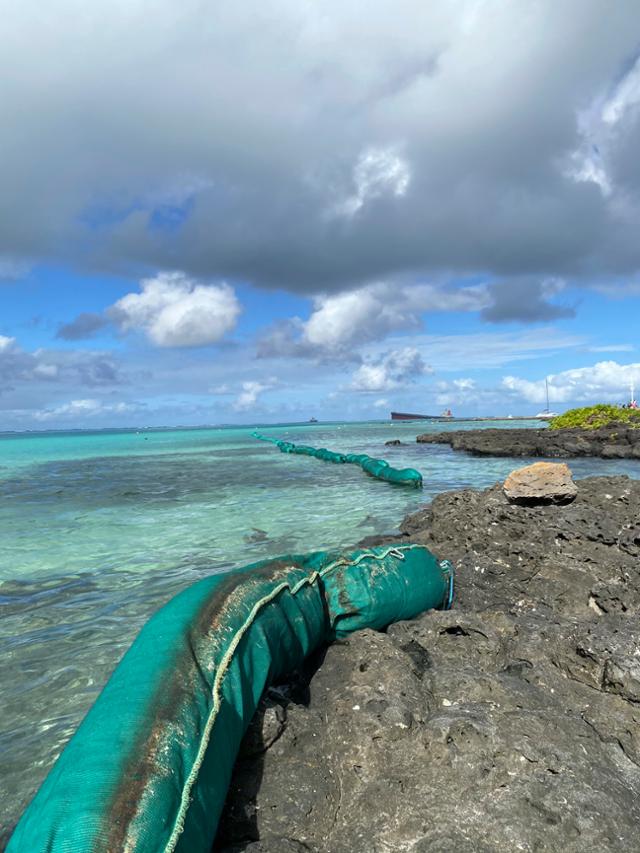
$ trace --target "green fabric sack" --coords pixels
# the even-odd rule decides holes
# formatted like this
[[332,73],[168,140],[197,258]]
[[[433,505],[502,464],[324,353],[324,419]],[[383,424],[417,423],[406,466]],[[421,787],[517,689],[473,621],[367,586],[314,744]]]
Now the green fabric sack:
[[238,748],[266,685],[295,668],[314,648],[363,627],[381,628],[396,620],[409,618],[427,609],[450,605],[453,590],[450,564],[439,562],[424,546],[406,545],[362,550],[346,555],[328,552],[284,556],[202,580],[176,596],[146,623],[27,808],[9,843],[8,853],[114,853],[125,850],[135,853],[197,853],[211,850]]
[[276,445],[283,453],[293,453],[313,456],[322,460],[337,463],[345,463],[357,464],[367,473],[374,477],[391,483],[421,488],[423,484],[421,473],[414,468],[395,469],[384,460],[372,458],[365,454],[347,454],[339,453],[323,448],[317,449],[305,446],[298,446],[286,441],[266,437],[254,431],[253,436],[260,440],[267,441]]

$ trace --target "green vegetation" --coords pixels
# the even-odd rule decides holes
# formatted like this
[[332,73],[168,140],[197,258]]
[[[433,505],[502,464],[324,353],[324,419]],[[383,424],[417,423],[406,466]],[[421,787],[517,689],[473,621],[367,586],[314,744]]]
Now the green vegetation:
[[633,409],[607,404],[599,404],[592,406],[572,409],[552,419],[549,424],[550,429],[576,428],[595,429],[616,424],[640,429],[640,409]]

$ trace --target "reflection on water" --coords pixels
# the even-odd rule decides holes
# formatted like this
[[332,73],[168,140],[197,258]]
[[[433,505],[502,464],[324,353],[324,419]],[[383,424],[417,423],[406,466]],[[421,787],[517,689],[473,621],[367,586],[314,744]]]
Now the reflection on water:
[[[383,456],[396,467],[413,466],[422,471],[425,489],[419,492],[370,479],[357,466],[334,465],[305,457],[282,455],[275,447],[253,440],[248,429],[94,433],[0,438],[0,789],[0,828],[12,825],[144,621],[177,591],[207,574],[281,553],[351,545],[366,535],[393,531],[403,516],[439,492],[467,486],[484,487],[500,480],[513,468],[527,460],[473,458],[439,445],[417,445],[414,438],[420,430],[451,429],[451,425],[384,424],[317,425],[263,429],[267,434],[337,450]],[[596,473],[626,473],[640,477],[639,463],[598,460],[570,462],[576,477]],[[385,448],[388,439],[400,438],[408,444]]]

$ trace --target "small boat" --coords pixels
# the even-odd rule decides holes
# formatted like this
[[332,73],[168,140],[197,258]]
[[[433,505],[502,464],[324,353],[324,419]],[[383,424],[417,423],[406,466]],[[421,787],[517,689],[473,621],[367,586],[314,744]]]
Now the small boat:
[[311,417],[308,422],[311,423],[318,423],[318,421],[315,417]]

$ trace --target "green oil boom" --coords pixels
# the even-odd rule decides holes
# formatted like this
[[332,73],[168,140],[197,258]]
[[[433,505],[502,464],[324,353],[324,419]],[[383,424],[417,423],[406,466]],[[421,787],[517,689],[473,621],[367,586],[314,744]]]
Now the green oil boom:
[[449,607],[454,589],[450,563],[440,562],[425,548],[414,544],[344,553],[323,552],[284,556],[201,580],[177,595],[147,622],[48,775],[17,826],[7,848],[10,853],[160,853],[210,851],[240,743],[266,685],[296,668],[313,649],[362,628],[380,629],[397,620],[408,619],[429,608]]

